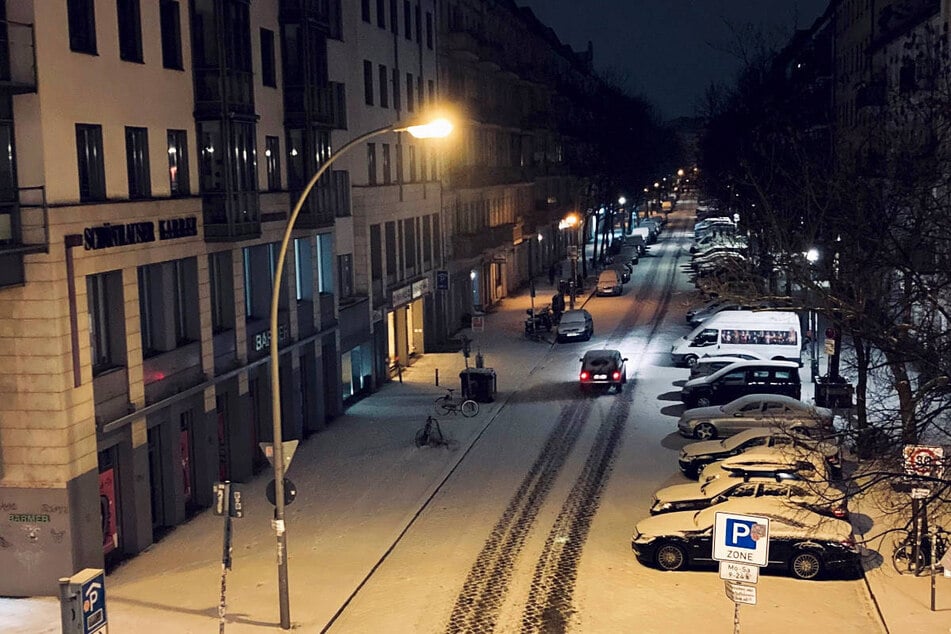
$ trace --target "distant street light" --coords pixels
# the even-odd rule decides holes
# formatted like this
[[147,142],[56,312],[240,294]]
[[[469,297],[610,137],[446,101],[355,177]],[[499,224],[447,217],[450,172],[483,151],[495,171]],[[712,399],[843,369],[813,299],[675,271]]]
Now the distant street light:
[[275,510],[273,524],[277,539],[278,582],[281,628],[290,630],[285,516],[284,465],[280,392],[279,359],[278,309],[284,265],[294,225],[309,193],[335,160],[355,146],[375,136],[390,132],[407,132],[416,138],[441,138],[449,135],[454,127],[446,118],[438,118],[424,124],[401,127],[388,126],[370,131],[355,138],[330,155],[314,174],[301,193],[289,217],[281,244],[274,275],[270,311],[270,356],[273,444],[272,458],[275,490]]

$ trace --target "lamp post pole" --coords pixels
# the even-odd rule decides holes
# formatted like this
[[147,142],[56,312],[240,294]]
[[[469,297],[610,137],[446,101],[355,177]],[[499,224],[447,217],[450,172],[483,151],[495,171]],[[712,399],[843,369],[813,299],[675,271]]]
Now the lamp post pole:
[[421,130],[424,126],[398,128],[389,126],[373,130],[357,137],[346,143],[336,152],[330,155],[314,174],[304,188],[293,208],[284,231],[275,269],[270,308],[270,355],[273,447],[272,461],[275,491],[275,508],[273,522],[277,543],[278,585],[281,629],[291,629],[290,619],[286,536],[284,474],[285,470],[283,444],[280,394],[279,359],[278,311],[285,260],[294,226],[305,201],[312,189],[335,160],[355,146],[372,137],[388,132],[399,132],[406,131],[421,138],[447,135],[452,125],[445,121],[437,125],[443,126],[443,133],[432,133]]

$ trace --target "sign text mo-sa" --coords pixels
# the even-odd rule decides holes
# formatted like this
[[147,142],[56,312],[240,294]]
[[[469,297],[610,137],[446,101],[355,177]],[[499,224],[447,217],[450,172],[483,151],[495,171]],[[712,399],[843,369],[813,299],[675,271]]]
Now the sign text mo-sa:
[[769,519],[765,517],[724,513],[717,512],[715,516],[713,536],[713,556],[714,560],[737,562],[757,566],[766,566],[768,561],[769,529]]

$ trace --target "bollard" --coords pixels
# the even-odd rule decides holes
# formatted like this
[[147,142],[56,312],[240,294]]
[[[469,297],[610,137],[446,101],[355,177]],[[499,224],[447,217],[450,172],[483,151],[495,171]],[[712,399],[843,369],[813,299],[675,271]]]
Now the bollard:
[[435,386],[439,386],[439,369],[437,368],[435,368]]

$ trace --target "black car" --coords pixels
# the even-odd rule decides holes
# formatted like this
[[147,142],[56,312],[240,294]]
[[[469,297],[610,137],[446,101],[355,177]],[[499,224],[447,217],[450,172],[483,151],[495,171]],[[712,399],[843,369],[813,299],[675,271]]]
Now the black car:
[[615,386],[617,393],[621,392],[626,381],[626,364],[627,358],[622,357],[620,351],[608,349],[589,350],[580,360],[582,365],[579,375],[580,386],[583,392],[596,387],[604,387],[608,389]]
[[788,573],[800,579],[814,579],[834,573],[856,574],[859,564],[859,554],[849,522],[820,514],[770,498],[739,498],[714,505],[702,510],[666,513],[649,517],[637,523],[632,538],[632,548],[636,557],[642,564],[670,571],[691,568],[715,568],[718,563],[713,557],[713,530],[716,513],[727,513],[769,518],[769,538],[768,570]]
[[708,376],[688,380],[681,390],[681,399],[688,408],[703,407],[727,403],[741,396],[756,393],[787,395],[795,399],[801,398],[801,380],[799,374],[799,366],[796,362],[773,360],[775,361],[749,361],[737,362],[721,369]]

